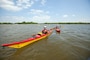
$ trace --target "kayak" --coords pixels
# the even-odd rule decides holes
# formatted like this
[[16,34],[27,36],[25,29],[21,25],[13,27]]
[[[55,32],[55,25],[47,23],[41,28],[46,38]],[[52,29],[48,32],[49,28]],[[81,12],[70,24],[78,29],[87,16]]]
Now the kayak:
[[50,35],[51,35],[52,31],[53,30],[49,30],[49,33],[45,34],[41,34],[41,36],[37,37],[33,37],[23,40],[19,42],[15,42],[6,44],[2,44],[3,47],[7,47],[16,48],[21,48],[26,46],[37,41],[38,41],[47,37]]
[[56,32],[60,33],[60,29],[56,29]]

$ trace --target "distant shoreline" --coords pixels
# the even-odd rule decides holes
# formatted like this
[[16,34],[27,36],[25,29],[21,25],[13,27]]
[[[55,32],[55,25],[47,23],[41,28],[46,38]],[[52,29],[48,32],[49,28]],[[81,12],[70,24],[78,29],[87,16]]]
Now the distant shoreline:
[[43,23],[31,22],[19,22],[15,23],[5,22],[0,22],[0,24],[90,24],[90,22],[60,22],[50,23],[52,22],[48,23],[50,22]]
[[90,24],[90,23],[82,22],[61,22],[57,23],[43,23],[46,24]]

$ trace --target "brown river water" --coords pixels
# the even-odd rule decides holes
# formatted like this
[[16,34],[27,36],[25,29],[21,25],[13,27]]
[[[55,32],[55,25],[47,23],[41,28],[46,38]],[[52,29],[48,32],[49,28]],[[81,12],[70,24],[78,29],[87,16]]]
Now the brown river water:
[[[11,25],[0,25],[0,60],[90,60],[90,24],[59,24],[61,25],[57,24],[13,24]],[[42,30],[44,25],[46,25],[48,29],[55,27],[57,25],[60,27],[61,31],[61,33],[59,34],[54,31],[53,32],[50,36],[46,38],[31,44],[22,48],[18,49],[17,49],[6,47],[3,48],[1,45],[1,44],[14,42],[16,41],[20,41],[31,37],[32,35],[37,33]]]

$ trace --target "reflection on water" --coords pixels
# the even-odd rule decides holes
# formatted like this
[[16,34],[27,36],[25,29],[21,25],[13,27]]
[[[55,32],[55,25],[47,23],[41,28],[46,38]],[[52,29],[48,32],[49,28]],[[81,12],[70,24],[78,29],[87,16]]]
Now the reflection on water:
[[[7,48],[9,47],[4,48],[0,47],[0,60],[90,60],[90,25],[86,24],[88,25],[75,25],[69,24],[71,25],[60,25],[63,26],[59,29],[61,29],[61,33],[59,34],[54,31],[53,31],[52,35],[51,35],[47,38],[43,39],[39,41],[29,45],[23,48],[19,49]],[[18,41],[31,37],[31,35],[36,33],[42,30],[44,25],[45,24],[31,24],[33,25],[27,24],[29,25],[0,25],[0,45],[4,43],[8,43],[16,41]],[[55,24],[46,24],[47,28],[52,28],[56,26]]]

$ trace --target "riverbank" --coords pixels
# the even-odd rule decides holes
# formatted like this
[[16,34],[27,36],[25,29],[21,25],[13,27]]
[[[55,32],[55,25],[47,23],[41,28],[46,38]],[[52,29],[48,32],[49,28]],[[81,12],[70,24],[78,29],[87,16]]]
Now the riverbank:
[[54,23],[43,23],[46,24],[90,24],[90,22],[56,22]]
[[90,22],[47,22],[43,23],[31,22],[19,22],[15,23],[7,22],[0,22],[0,24],[90,24]]

